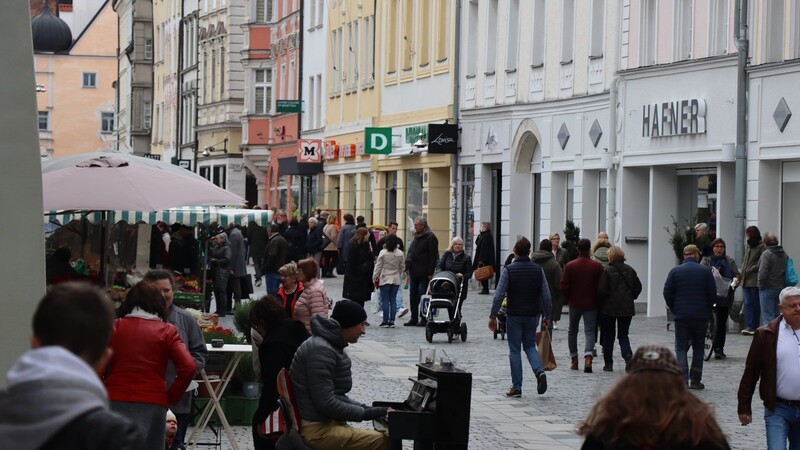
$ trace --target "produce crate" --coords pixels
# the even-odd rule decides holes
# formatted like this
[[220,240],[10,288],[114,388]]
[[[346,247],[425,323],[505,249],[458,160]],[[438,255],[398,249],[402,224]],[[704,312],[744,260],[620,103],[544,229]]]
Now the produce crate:
[[198,293],[191,293],[180,291],[176,291],[174,294],[174,302],[177,306],[187,308],[185,307],[190,307],[196,309],[201,310],[204,305],[205,296],[202,292]]
[[239,396],[226,396],[225,413],[229,423],[237,425],[248,425],[252,424],[252,418],[258,407],[259,398],[255,398]]

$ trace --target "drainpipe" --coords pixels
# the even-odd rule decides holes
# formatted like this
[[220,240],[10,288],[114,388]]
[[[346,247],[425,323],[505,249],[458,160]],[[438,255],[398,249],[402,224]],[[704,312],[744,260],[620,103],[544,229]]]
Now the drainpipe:
[[[456,0],[455,29],[454,69],[453,114],[453,123],[458,126],[459,122],[460,96],[460,74],[461,22],[461,0]],[[451,173],[451,181],[453,186],[452,215],[451,225],[453,237],[458,235],[459,212],[459,164],[460,134],[459,132],[457,143],[457,150],[456,154],[452,156]]]
[[177,85],[175,120],[176,118],[176,132],[174,144],[175,150],[174,164],[179,164],[179,160],[182,159],[182,150],[183,138],[182,134],[183,118],[183,80],[182,75],[183,69],[184,19],[184,1],[181,0],[180,9],[180,17],[178,21],[178,49],[176,79]]
[[735,30],[734,35],[738,54],[737,77],[737,125],[735,163],[735,186],[734,197],[735,207],[734,232],[735,240],[734,257],[737,261],[741,261],[744,254],[744,239],[746,222],[747,148],[747,103],[748,85],[747,68],[749,45],[748,36],[748,0],[736,0],[735,23]]
[[610,131],[608,144],[612,162],[611,166],[607,171],[607,206],[606,231],[609,237],[610,241],[616,245],[620,245],[621,240],[616,227],[618,219],[617,202],[617,177],[619,169],[619,158],[617,146],[617,131],[618,111],[617,106],[619,94],[619,51],[621,27],[620,28],[622,9],[620,9],[616,16],[615,32],[612,45],[608,48],[613,57],[612,61],[614,74],[611,83],[609,93],[609,125]]

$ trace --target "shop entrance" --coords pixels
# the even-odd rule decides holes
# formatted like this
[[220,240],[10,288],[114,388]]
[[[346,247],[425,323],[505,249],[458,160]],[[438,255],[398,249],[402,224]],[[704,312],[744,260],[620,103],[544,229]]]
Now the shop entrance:
[[[800,236],[795,231],[800,220],[800,212],[796,205],[800,204],[800,162],[785,162],[783,168],[783,177],[781,203],[781,231],[778,237],[780,243],[788,255],[796,262],[800,257]],[[762,233],[767,230],[762,229]]]
[[712,240],[716,237],[718,204],[717,187],[717,170],[713,168],[697,168],[693,169],[678,169],[678,197],[677,214],[675,218],[680,226],[693,226],[698,223],[706,223],[709,227],[709,234]]

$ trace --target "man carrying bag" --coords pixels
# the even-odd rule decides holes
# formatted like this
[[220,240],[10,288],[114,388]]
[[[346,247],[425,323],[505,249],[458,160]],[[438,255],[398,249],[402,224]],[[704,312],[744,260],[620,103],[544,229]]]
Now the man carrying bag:
[[536,348],[536,331],[540,316],[544,317],[542,323],[544,331],[548,328],[552,310],[550,293],[543,268],[530,260],[531,242],[523,236],[516,242],[513,250],[515,257],[514,262],[504,268],[497,286],[488,324],[490,331],[496,331],[496,316],[505,297],[507,302],[507,312],[506,331],[509,350],[509,357],[512,379],[512,386],[506,394],[507,397],[520,397],[522,393],[522,368],[520,348],[524,351],[537,379],[537,392],[542,395],[547,389],[546,377],[539,354]]

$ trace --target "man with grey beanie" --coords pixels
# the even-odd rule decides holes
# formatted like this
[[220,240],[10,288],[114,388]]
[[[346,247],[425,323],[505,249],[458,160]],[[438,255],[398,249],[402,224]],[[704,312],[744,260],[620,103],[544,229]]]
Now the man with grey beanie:
[[352,387],[351,362],[344,349],[348,344],[355,344],[365,332],[366,313],[362,306],[352,300],[342,300],[336,303],[329,319],[316,314],[311,320],[312,336],[299,347],[293,359],[290,372],[293,390],[301,419],[301,436],[307,445],[318,450],[347,448],[352,449],[390,449],[389,436],[379,431],[351,427],[345,422],[370,420],[387,416],[387,407],[372,407],[356,401],[347,396]]

